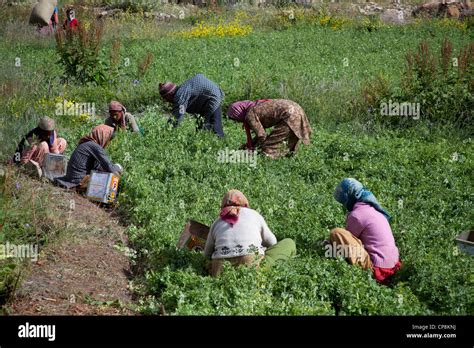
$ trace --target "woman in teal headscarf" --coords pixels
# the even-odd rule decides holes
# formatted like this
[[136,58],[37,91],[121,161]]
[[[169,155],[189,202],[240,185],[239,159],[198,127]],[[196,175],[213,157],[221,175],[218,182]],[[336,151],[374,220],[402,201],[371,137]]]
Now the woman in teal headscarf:
[[387,283],[389,279],[401,266],[399,259],[399,252],[396,246],[389,222],[391,218],[387,211],[381,206],[374,195],[358,181],[352,178],[346,178],[339,183],[334,193],[334,198],[345,207],[348,212],[346,220],[346,228],[336,228],[331,231],[329,240],[331,244],[325,247],[333,251],[332,256],[334,256],[334,248],[341,252],[350,264],[356,264],[365,269],[372,269],[375,279],[381,283]]
[[383,209],[372,192],[365,188],[360,182],[355,179],[351,178],[345,178],[336,188],[334,194],[334,198],[346,208],[350,212],[352,211],[354,206],[357,202],[361,202],[369,204],[386,217],[389,222],[391,218],[385,209]]

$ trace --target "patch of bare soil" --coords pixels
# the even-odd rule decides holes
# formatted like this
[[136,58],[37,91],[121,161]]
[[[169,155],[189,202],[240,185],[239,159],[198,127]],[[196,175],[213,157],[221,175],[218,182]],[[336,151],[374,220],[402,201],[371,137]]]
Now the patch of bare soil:
[[57,202],[54,214],[65,220],[65,231],[57,236],[55,240],[49,240],[41,251],[37,262],[30,267],[29,273],[23,280],[13,299],[7,307],[7,312],[13,315],[136,315],[131,307],[133,300],[128,284],[131,271],[129,259],[117,246],[127,246],[127,240],[124,233],[125,227],[119,223],[119,219],[114,212],[108,211],[83,197],[48,184],[51,188],[51,197]]

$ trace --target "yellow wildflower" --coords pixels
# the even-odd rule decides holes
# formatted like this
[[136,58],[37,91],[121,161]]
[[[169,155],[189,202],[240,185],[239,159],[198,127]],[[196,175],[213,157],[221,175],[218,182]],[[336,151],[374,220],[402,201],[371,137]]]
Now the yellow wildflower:
[[190,29],[180,32],[179,35],[186,38],[213,37],[238,36],[243,36],[247,35],[251,33],[253,29],[250,25],[245,25],[241,24],[240,19],[236,17],[234,20],[228,23],[224,23],[220,20],[218,24],[207,24],[203,22],[199,22],[197,25]]

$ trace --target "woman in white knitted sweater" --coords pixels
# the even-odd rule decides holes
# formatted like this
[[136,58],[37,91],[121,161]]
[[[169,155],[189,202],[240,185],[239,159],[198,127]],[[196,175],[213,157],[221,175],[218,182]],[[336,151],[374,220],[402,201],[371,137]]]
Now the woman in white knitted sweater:
[[204,251],[205,256],[212,259],[211,275],[216,276],[221,272],[222,266],[224,261],[229,261],[234,265],[241,265],[241,264],[258,266],[264,257],[266,265],[273,265],[276,261],[287,260],[296,253],[296,249],[294,241],[290,239],[284,239],[278,242],[275,236],[269,228],[264,219],[258,212],[250,208],[247,198],[239,190],[230,190],[224,197],[221,204],[221,208],[220,217],[213,222],[206,243]]

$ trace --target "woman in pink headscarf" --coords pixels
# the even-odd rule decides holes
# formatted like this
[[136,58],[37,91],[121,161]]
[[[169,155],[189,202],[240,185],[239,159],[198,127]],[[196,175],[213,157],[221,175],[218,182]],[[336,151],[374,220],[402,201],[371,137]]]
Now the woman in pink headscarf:
[[211,275],[216,276],[221,272],[224,261],[228,261],[235,265],[241,265],[241,264],[258,266],[263,257],[266,265],[270,266],[279,261],[283,261],[287,260],[296,253],[296,247],[294,241],[290,239],[284,239],[277,243],[277,239],[267,225],[263,217],[256,211],[249,207],[249,202],[242,192],[235,190],[229,190],[222,199],[219,217],[212,225],[207,239],[204,251],[205,256],[212,259],[211,268]]
[[[290,100],[278,99],[265,99],[253,101],[240,101],[232,104],[229,108],[227,114],[229,118],[242,123],[246,131],[247,139],[247,144],[244,146],[249,150],[260,148],[263,153],[272,158],[277,158],[295,152],[300,140],[306,144],[310,144],[310,136],[312,131],[308,119],[300,105]],[[269,136],[264,129],[274,127]],[[288,141],[288,146],[286,149],[282,147],[284,141]],[[251,130],[256,134],[252,140],[251,134]]]
[[124,106],[119,102],[114,100],[109,103],[109,116],[104,122],[105,125],[112,127],[117,130],[118,129],[125,130],[130,129],[134,132],[141,132],[141,131],[134,117],[131,113],[127,112]]

